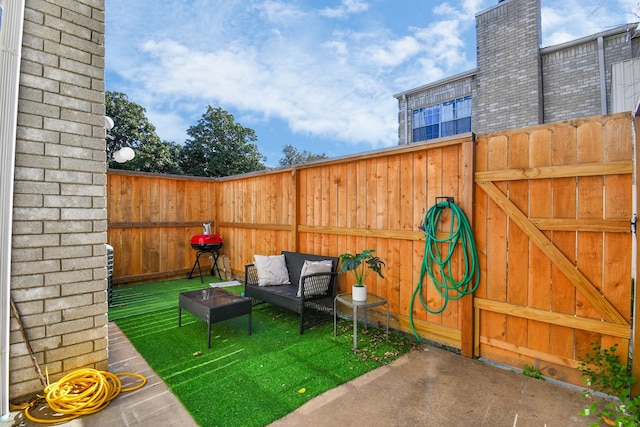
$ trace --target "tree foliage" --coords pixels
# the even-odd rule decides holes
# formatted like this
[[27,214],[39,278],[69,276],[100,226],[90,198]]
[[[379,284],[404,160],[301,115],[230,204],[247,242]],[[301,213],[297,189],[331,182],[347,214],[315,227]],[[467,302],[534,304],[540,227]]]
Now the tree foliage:
[[254,130],[235,122],[233,115],[219,107],[208,106],[206,112],[196,125],[190,127],[187,132],[191,138],[187,140],[181,154],[180,164],[185,174],[196,176],[221,177],[245,173],[265,169],[263,162],[267,159],[260,153],[256,144],[257,137]]
[[107,146],[108,164],[110,168],[158,173],[183,174],[178,161],[182,147],[178,144],[160,140],[154,127],[147,118],[143,107],[129,100],[126,94],[119,92],[111,92],[107,91],[105,97],[106,115],[114,119],[114,127],[110,133],[118,136],[129,144],[135,150],[135,157],[131,160],[124,163],[119,163],[113,160],[113,147]]
[[279,166],[289,166],[299,164],[303,164],[312,161],[324,159],[328,158],[325,153],[319,154],[314,154],[306,150],[299,152],[296,148],[291,145],[285,145],[282,151],[284,155],[279,161]]

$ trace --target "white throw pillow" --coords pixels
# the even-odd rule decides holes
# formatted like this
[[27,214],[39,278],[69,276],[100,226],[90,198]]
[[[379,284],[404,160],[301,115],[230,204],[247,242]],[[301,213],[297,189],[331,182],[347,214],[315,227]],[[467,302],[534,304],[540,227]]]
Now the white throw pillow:
[[[303,280],[303,276],[318,273],[326,273],[332,271],[332,260],[313,261],[305,260],[300,275],[299,287],[297,296],[301,298]],[[331,276],[326,276],[316,280],[320,280],[319,287],[312,289],[308,289],[306,296],[321,294],[327,291],[329,285]]]
[[254,255],[254,264],[256,268],[258,277],[258,286],[268,286],[290,284],[290,281],[284,255],[272,255],[268,256],[262,255]]

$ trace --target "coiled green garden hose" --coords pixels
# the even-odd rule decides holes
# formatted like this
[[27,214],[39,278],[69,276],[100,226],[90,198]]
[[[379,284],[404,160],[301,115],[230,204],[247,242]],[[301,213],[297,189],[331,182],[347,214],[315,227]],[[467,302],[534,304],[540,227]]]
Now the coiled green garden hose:
[[[427,211],[423,223],[420,228],[424,231],[426,237],[425,246],[419,281],[413,293],[410,306],[410,321],[413,332],[417,339],[421,341],[415,329],[413,317],[415,298],[419,295],[421,303],[424,309],[433,314],[442,313],[446,308],[450,300],[457,300],[468,294],[472,294],[477,289],[480,279],[478,252],[470,225],[463,211],[452,200],[438,202]],[[443,304],[441,308],[436,310],[429,308],[423,297],[423,281],[426,272],[433,282],[436,290],[443,298]],[[451,211],[449,233],[448,237],[439,240],[436,235],[442,215],[448,207]],[[461,247],[463,259],[461,268],[465,271],[457,281],[453,269],[454,254],[458,245]],[[440,251],[446,245],[446,254]]]

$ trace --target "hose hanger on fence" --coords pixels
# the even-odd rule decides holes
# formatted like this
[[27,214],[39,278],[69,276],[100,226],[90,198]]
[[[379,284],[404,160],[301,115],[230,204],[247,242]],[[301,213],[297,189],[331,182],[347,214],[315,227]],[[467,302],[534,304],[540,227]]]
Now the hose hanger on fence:
[[[427,212],[423,221],[418,228],[425,233],[425,246],[419,281],[414,290],[410,307],[410,316],[411,326],[415,336],[420,341],[413,322],[413,308],[417,295],[425,311],[434,314],[440,314],[445,310],[450,300],[457,300],[468,294],[472,294],[478,287],[480,275],[477,249],[471,228],[467,218],[461,208],[456,205],[453,197],[436,197],[436,203]],[[424,299],[423,284],[425,274],[428,274],[436,290],[443,297],[443,305],[438,309],[430,309]],[[438,239],[437,234],[444,211],[451,211],[449,222],[449,231],[448,236]],[[461,251],[462,261],[457,255]]]

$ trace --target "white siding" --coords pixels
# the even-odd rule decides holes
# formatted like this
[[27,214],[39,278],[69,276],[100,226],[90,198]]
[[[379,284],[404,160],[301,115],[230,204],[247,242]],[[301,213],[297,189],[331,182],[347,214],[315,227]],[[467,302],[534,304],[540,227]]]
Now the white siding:
[[612,64],[612,113],[631,111],[635,111],[637,105],[640,100],[640,59],[636,58]]

